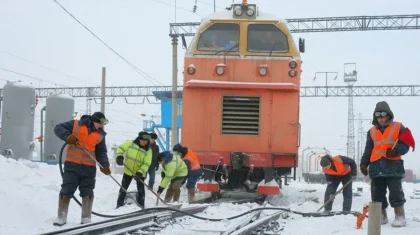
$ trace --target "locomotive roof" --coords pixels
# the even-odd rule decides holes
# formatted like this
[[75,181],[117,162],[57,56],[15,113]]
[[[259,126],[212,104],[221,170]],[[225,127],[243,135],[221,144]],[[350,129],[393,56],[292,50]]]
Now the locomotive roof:
[[[212,20],[238,20],[234,18],[233,17],[233,12],[231,11],[226,11],[228,10],[225,11],[217,12],[210,15],[202,19],[200,27],[208,23]],[[284,24],[288,24],[286,20],[275,15],[263,12],[257,10],[257,20],[253,19],[249,21],[253,21],[264,20],[269,21],[278,21]],[[238,21],[242,21],[244,20],[240,20]]]

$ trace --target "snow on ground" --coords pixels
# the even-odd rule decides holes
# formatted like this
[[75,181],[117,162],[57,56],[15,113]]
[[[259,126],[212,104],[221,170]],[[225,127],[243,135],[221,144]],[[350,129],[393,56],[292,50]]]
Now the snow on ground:
[[[59,229],[51,224],[57,212],[58,195],[61,183],[61,178],[58,166],[32,162],[23,160],[18,161],[0,156],[0,234],[37,234]],[[301,216],[291,214],[291,218],[279,220],[286,225],[282,235],[290,235],[337,234],[344,235],[367,234],[367,218],[363,224],[363,228],[359,230],[355,229],[356,219],[353,215],[316,218],[305,218]],[[305,212],[315,212],[322,204],[324,192],[326,185],[308,184],[301,182],[290,182],[290,186],[285,186],[281,191],[281,195],[269,197],[269,207],[282,207]],[[93,210],[100,213],[115,215],[122,214],[138,210],[136,205],[128,205],[115,210],[116,201],[119,187],[107,176],[98,171]],[[211,222],[207,220],[200,220],[189,217],[183,217],[174,224],[167,227],[159,234],[220,234],[219,232],[243,220],[244,217],[229,221]],[[405,183],[403,185],[407,201],[406,206],[407,228],[392,228],[389,224],[382,226],[382,235],[392,235],[396,234],[413,235],[418,234],[420,227],[420,199],[410,199],[414,189],[420,189],[420,185]],[[225,218],[239,214],[259,206],[255,203],[250,203],[239,205],[234,205],[229,202],[210,207],[197,215],[210,218]],[[353,185],[353,192],[358,187],[364,188],[361,196],[353,197],[353,211],[362,211],[362,206],[370,201],[370,193],[369,184],[358,182]],[[73,200],[69,208],[68,222],[70,226],[79,224],[81,209]],[[153,207],[156,201],[155,197],[148,191],[146,197],[146,207]],[[341,210],[342,196],[338,195],[334,203],[333,210]],[[388,213],[391,223],[394,217],[393,209],[388,207]],[[156,176],[155,190],[160,182],[160,171]],[[180,200],[186,202],[186,193],[183,189]],[[262,212],[263,216],[276,212],[271,210]],[[112,174],[120,182],[122,174]],[[135,191],[135,184],[131,183],[129,191]],[[103,220],[104,218],[93,216],[93,221]],[[203,230],[209,230],[214,232],[203,232]],[[189,206],[185,202],[182,206]],[[203,194],[197,196],[203,198]],[[319,202],[313,199],[318,198]]]

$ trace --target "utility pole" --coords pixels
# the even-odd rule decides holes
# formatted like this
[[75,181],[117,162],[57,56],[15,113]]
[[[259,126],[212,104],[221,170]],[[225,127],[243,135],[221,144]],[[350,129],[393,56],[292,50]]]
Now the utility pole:
[[345,63],[344,66],[344,80],[348,85],[348,96],[349,94],[348,103],[348,124],[347,147],[347,157],[351,158],[355,161],[355,146],[354,123],[354,119],[353,94],[354,96],[353,86],[357,81],[357,72],[356,63]]
[[177,139],[178,135],[177,120],[178,113],[177,102],[177,77],[178,73],[177,68],[177,56],[178,39],[176,35],[172,35],[173,60],[172,69],[172,111],[171,132],[171,150],[174,145],[178,143]]
[[313,80],[315,81],[316,79],[316,75],[319,74],[325,74],[325,81],[326,92],[325,94],[327,98],[328,96],[328,74],[334,74],[336,75],[334,79],[335,81],[337,78],[338,73],[336,72],[316,72]]
[[101,93],[101,112],[105,114],[105,100],[106,84],[105,85],[106,78],[106,68],[104,67],[102,67],[102,76]]
[[214,14],[216,11],[216,0],[214,0]]

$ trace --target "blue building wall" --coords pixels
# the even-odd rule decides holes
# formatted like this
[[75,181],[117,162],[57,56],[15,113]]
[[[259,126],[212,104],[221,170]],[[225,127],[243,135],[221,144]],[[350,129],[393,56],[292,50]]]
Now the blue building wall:
[[[172,125],[172,100],[170,99],[162,99],[161,102],[161,124],[163,128],[168,128],[170,129]],[[177,126],[178,128],[182,128],[182,99],[177,99],[177,109],[178,107],[177,116]]]

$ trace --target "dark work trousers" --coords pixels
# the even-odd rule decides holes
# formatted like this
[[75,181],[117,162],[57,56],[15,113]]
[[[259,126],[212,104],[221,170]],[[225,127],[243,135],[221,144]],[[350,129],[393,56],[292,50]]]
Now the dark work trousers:
[[403,191],[402,186],[401,178],[393,177],[378,177],[371,180],[371,200],[375,202],[382,202],[382,209],[386,209],[388,206],[387,197],[386,199],[387,187],[389,191],[389,203],[393,208],[395,207],[402,206],[406,202]]
[[153,190],[155,179],[155,171],[156,173],[155,167],[149,167],[148,172],[148,177],[149,179],[148,184],[149,188]]
[[[347,180],[351,180],[350,176],[348,179],[344,179],[341,181],[329,181],[326,189],[324,199],[324,203],[328,201],[330,199],[330,195],[332,196],[337,192],[338,186],[339,186],[341,182],[343,186],[349,181]],[[352,202],[352,183],[351,181],[343,190],[343,211],[349,211],[351,210]],[[330,211],[332,210],[333,200],[326,205],[325,204],[325,209],[326,211]]]
[[183,185],[187,179],[186,189],[194,189],[196,184],[196,183],[202,174],[203,172],[202,168],[198,168],[200,169],[194,171],[190,171],[188,175],[184,180]]
[[[137,192],[138,190],[136,201],[143,207],[144,207],[145,195],[145,190],[144,185],[140,182],[138,180],[137,185]],[[133,177],[126,174],[124,174],[122,180],[122,184],[121,182],[122,187],[126,189],[127,190],[133,179]],[[124,200],[126,196],[126,194],[123,189],[120,188],[119,192],[119,196],[117,202],[117,207],[124,205]],[[143,178],[140,179],[144,182],[145,179]]]
[[96,167],[88,166],[83,165],[74,163],[65,163],[63,177],[63,182],[61,186],[60,194],[65,196],[72,197],[77,189],[78,187],[80,192],[80,197],[88,196],[91,197],[94,195],[94,191],[96,179],[95,180],[96,172]]

